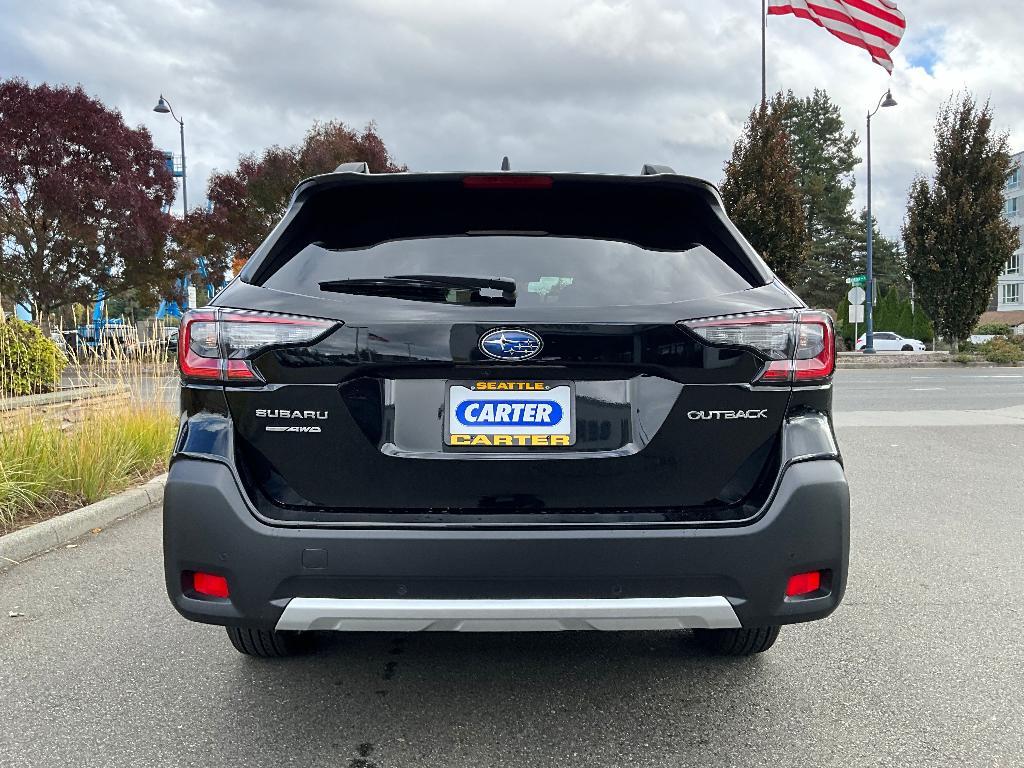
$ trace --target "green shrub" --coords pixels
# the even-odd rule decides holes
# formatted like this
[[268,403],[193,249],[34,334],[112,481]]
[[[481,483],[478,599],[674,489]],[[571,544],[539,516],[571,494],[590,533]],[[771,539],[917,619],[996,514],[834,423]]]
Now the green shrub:
[[973,333],[976,335],[990,335],[1009,336],[1012,330],[1008,324],[996,323],[989,323],[977,326]]
[[63,354],[56,344],[44,335],[38,327],[14,318],[0,321],[0,395],[15,396],[51,391],[59,383],[60,375],[67,362]]
[[998,336],[981,345],[980,350],[987,362],[1006,364],[1024,361],[1024,349],[1020,346],[1007,338]]
[[975,358],[972,354],[964,353],[959,353],[951,358],[952,361],[958,363],[962,363],[964,364],[974,362]]
[[1024,335],[1009,335],[1006,337],[1006,341],[1024,350]]

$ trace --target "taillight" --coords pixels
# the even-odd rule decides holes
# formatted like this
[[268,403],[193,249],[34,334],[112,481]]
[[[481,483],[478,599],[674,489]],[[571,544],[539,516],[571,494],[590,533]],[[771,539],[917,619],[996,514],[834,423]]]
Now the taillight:
[[259,383],[263,381],[251,366],[251,359],[270,348],[312,342],[339,324],[335,321],[220,308],[204,308],[187,312],[183,317],[179,334],[178,357],[179,368],[184,377],[197,380]]
[[827,313],[809,310],[786,310],[769,312],[708,318],[680,323],[713,346],[746,348],[752,350],[766,362],[756,380],[764,382],[811,382],[829,378],[835,369],[835,338],[832,320]]

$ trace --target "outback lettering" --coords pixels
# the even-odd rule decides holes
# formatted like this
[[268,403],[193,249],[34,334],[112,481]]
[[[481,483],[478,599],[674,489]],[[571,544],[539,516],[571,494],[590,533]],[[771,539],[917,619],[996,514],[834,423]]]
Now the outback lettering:
[[709,411],[695,410],[687,412],[688,418],[692,420],[751,419],[767,419],[767,409],[752,409],[750,410],[717,410]]

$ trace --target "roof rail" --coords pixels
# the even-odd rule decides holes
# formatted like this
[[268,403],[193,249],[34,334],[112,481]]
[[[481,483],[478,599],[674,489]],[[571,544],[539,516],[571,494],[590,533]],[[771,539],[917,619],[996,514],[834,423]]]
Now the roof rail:
[[676,173],[674,169],[666,165],[648,164],[644,164],[641,171],[641,175],[674,174]]
[[348,162],[340,164],[335,170],[335,173],[343,173],[347,172],[352,173],[360,173],[369,174],[370,172],[367,162],[362,161],[357,162]]

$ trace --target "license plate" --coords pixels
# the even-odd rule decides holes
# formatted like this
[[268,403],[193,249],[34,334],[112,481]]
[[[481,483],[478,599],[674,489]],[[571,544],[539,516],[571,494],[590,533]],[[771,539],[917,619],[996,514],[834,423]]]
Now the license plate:
[[513,381],[466,381],[462,382],[448,382],[444,424],[444,440],[446,445],[456,447],[519,449],[537,447],[566,447],[575,444],[574,388],[571,382]]

